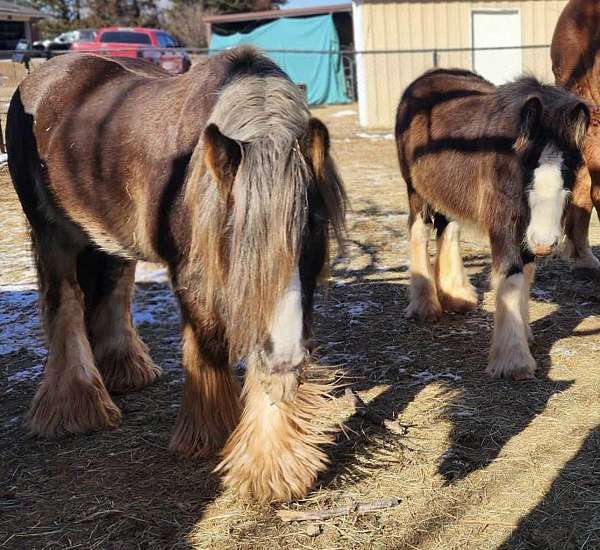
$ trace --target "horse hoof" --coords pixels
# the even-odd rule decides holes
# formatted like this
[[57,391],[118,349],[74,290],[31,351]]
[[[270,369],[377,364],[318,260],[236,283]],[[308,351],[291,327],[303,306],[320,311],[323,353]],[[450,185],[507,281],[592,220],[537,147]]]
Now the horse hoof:
[[104,385],[101,380],[95,380],[91,383],[73,382],[67,391],[58,393],[49,385],[42,383],[35,396],[26,421],[30,435],[49,438],[67,434],[83,433],[105,429],[116,428],[121,422],[121,412],[111,399]]
[[443,313],[440,303],[419,301],[415,302],[411,302],[405,311],[405,317],[408,319],[415,319],[427,322],[436,322],[440,320]]
[[513,349],[514,350],[503,351],[502,355],[492,352],[490,361],[486,370],[486,373],[493,378],[504,378],[519,381],[534,379],[536,366],[535,360],[529,350]]
[[438,297],[443,311],[459,313],[467,313],[476,309],[478,305],[478,297],[474,288],[471,285],[455,289],[451,292],[440,292]]
[[154,363],[144,348],[132,348],[124,352],[115,352],[102,358],[101,360],[97,361],[98,368],[103,378],[105,385],[110,392],[119,393],[129,392],[139,390],[149,385],[155,381],[161,376],[162,372],[161,368],[154,364]]

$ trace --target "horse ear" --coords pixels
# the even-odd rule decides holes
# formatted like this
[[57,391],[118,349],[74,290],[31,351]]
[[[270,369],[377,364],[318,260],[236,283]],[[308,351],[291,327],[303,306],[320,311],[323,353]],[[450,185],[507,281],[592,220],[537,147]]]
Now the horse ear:
[[537,133],[541,123],[543,111],[543,106],[541,100],[536,96],[530,96],[522,106],[520,112],[519,131],[519,135],[514,145],[514,151],[519,152],[525,150]]
[[205,162],[217,181],[221,192],[224,197],[229,195],[242,158],[242,152],[241,145],[236,141],[222,134],[217,125],[211,122],[206,128],[204,132],[204,150]]
[[324,123],[316,118],[311,118],[309,122],[309,127],[308,131],[309,139],[309,150],[314,172],[318,180],[322,182],[325,177],[326,163],[329,154],[330,146],[330,139],[328,130]]
[[588,105],[583,102],[578,102],[569,115],[571,130],[573,137],[573,141],[579,150],[582,146],[588,129],[591,122],[591,113]]
[[528,97],[523,105],[519,114],[519,136],[515,142],[514,149],[517,153],[524,151],[534,138],[538,131],[542,121],[542,115],[545,110],[539,97],[535,96]]

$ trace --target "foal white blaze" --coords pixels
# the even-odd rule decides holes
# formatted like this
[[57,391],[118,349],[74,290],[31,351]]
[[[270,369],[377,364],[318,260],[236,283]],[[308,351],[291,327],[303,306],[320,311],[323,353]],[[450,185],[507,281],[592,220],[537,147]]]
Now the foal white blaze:
[[305,356],[305,349],[303,343],[303,323],[302,290],[298,266],[297,265],[287,287],[277,302],[271,322],[269,331],[272,347],[270,358],[273,366],[295,366],[301,363]]
[[548,144],[541,153],[538,166],[534,171],[532,183],[528,193],[528,201],[530,209],[530,221],[526,233],[527,244],[533,253],[537,255],[547,255],[551,253],[553,248],[559,241],[562,234],[562,219],[563,213],[569,193],[564,187],[562,172],[563,158],[562,154],[553,144]]

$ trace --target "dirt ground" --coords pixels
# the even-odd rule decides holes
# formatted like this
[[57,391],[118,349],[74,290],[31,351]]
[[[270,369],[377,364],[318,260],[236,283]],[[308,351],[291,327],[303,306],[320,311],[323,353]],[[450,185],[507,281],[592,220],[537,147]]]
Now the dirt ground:
[[[35,287],[27,251],[25,226],[5,170],[0,176],[0,548],[23,549],[315,548],[438,549],[600,549],[600,292],[600,281],[575,280],[564,262],[554,259],[541,263],[531,302],[532,327],[536,340],[537,380],[519,383],[489,380],[484,374],[492,327],[493,293],[488,291],[489,253],[485,240],[468,231],[464,234],[464,251],[469,274],[480,292],[481,308],[466,316],[448,316],[435,326],[406,321],[402,316],[408,300],[406,201],[390,134],[364,134],[357,126],[355,105],[315,110],[330,126],[335,154],[351,199],[347,257],[336,259],[329,288],[321,291],[317,301],[316,330],[320,345],[318,362],[343,371],[345,380],[368,404],[370,413],[397,422],[403,429],[393,431],[356,413],[341,390],[331,403],[331,413],[340,424],[337,444],[330,450],[331,466],[305,501],[261,507],[223,490],[212,470],[216,462],[183,460],[166,452],[182,392],[177,314],[163,272],[150,265],[140,269],[134,314],[142,335],[165,374],[157,383],[138,393],[114,397],[125,416],[122,426],[112,431],[49,441],[28,439],[21,423],[41,374],[45,353],[38,324]],[[400,505],[378,512],[306,523],[283,523],[276,515],[277,510],[315,510],[396,496]],[[600,230],[595,219],[591,244],[600,245]]]

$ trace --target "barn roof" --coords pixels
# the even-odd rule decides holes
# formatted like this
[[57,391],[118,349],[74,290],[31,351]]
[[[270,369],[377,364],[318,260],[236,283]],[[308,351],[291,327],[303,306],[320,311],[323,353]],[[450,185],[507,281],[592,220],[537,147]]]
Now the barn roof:
[[4,1],[0,1],[0,17],[12,16],[25,17],[32,19],[43,19],[48,17],[48,15],[31,7],[13,2]]
[[213,24],[230,23],[247,21],[266,20],[293,17],[302,17],[314,15],[322,15],[331,13],[348,12],[352,12],[352,3],[347,4],[327,5],[293,9],[274,10],[251,12],[223,15],[213,15],[203,17],[203,22]]

